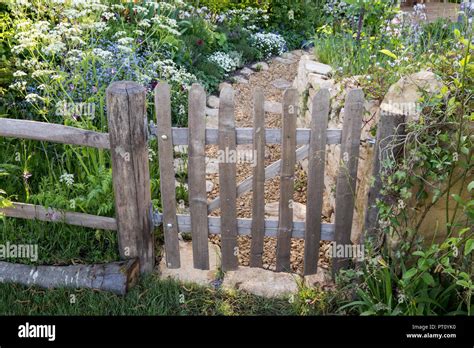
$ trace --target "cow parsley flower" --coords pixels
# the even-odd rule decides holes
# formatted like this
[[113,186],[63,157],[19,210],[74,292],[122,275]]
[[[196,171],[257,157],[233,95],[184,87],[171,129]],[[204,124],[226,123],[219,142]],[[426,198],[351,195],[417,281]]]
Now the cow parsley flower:
[[66,184],[68,186],[72,186],[74,183],[74,174],[65,173],[60,176],[60,180],[59,181]]

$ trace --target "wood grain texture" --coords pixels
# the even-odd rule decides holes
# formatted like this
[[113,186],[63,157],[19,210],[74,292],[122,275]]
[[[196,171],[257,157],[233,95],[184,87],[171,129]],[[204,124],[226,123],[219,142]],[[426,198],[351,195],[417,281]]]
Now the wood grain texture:
[[326,132],[328,121],[330,102],[330,95],[328,89],[320,89],[313,98],[312,105],[311,133],[308,170],[307,199],[305,240],[304,259],[304,275],[316,274],[319,255],[319,251],[321,236],[321,220],[323,201],[326,140]]
[[16,119],[0,118],[0,136],[10,137],[43,141],[47,141],[66,144],[92,147],[102,149],[110,149],[109,135],[106,133],[102,133],[58,124]]
[[393,148],[389,152],[386,147],[396,138],[403,135],[405,131],[404,123],[406,116],[393,114],[381,111],[379,122],[377,126],[377,131],[375,152],[373,162],[373,184],[370,188],[368,196],[367,211],[366,210],[364,231],[361,242],[362,244],[366,238],[370,239],[377,238],[378,220],[378,209],[376,205],[378,200],[384,200],[382,192],[381,163],[390,158],[389,154],[397,155],[402,146],[397,148]]
[[[252,144],[253,142],[253,128],[236,128],[236,137],[237,145]],[[172,127],[173,137],[173,145],[187,145],[189,140],[188,141],[189,133],[188,128],[182,128]],[[266,129],[265,132],[266,144],[281,144],[281,131],[278,129]],[[304,145],[309,144],[310,133],[310,129],[303,128],[297,129],[296,134],[297,145]],[[327,141],[328,145],[333,144],[340,144],[342,131],[339,129],[327,129]],[[206,131],[206,144],[210,145],[214,145],[218,143],[218,129],[212,128],[208,128]]]
[[262,89],[259,88],[254,91],[253,109],[254,111],[253,130],[254,128],[253,141],[254,164],[252,182],[252,230],[251,236],[250,267],[262,267],[262,260],[264,243],[265,227],[265,194],[264,190],[265,176],[265,122],[264,99],[264,94]]
[[180,268],[180,263],[179,243],[178,236],[178,230],[176,216],[176,203],[175,176],[173,154],[173,145],[171,139],[171,103],[170,86],[166,83],[159,82],[155,88],[155,108],[157,123],[158,152],[160,173],[160,188],[164,223],[163,228],[165,242],[166,262],[168,268]]
[[289,89],[284,92],[283,99],[282,136],[282,161],[280,179],[279,223],[277,243],[276,272],[290,271],[290,259],[291,241],[293,226],[293,205],[294,183],[294,174],[296,162],[296,123],[298,112],[298,95],[296,89]]
[[[236,161],[221,161],[219,164],[219,185],[221,200],[221,229],[222,227],[221,238],[222,266],[222,271],[234,270],[238,268],[237,222],[236,207]],[[232,88],[228,87],[221,90],[220,98],[218,128],[219,126],[219,138],[218,136],[219,150],[222,153],[230,153],[236,150],[236,140],[234,108],[234,92]]]
[[121,258],[125,259],[138,257],[140,261],[140,271],[143,273],[152,271],[154,267],[154,251],[153,226],[150,214],[151,201],[150,180],[148,157],[146,106],[146,89],[135,82],[113,82],[107,89],[107,111],[111,150],[116,217],[118,230],[119,249]]
[[[335,241],[337,246],[344,246],[351,245],[351,234],[353,215],[355,203],[358,162],[362,122],[362,118],[364,110],[364,95],[361,89],[353,89],[348,92],[345,100],[340,163],[337,180],[336,187],[335,224]],[[334,276],[341,268],[348,268],[350,257],[342,257],[340,258],[333,258],[333,272]]]
[[59,266],[36,266],[11,263],[0,261],[0,283],[16,283],[28,286],[34,285],[49,289],[56,288],[86,288],[105,291],[109,291],[119,295],[125,295],[130,288],[138,281],[139,265],[138,259],[132,259],[125,261],[103,264]]
[[188,153],[189,157],[188,164],[189,178],[188,182],[189,186],[189,201],[192,232],[192,236],[193,258],[194,268],[203,269],[209,269],[208,231],[207,212],[206,173],[205,152],[205,128],[206,94],[203,88],[197,84],[193,84],[190,91],[188,112],[189,134],[189,140]]
[[[238,234],[244,236],[251,236],[251,229],[252,219],[246,218],[237,218],[237,224]],[[274,219],[265,219],[265,237],[277,237],[278,231],[278,220]],[[177,217],[178,221],[179,231],[183,233],[191,233],[191,221],[189,215],[178,214]],[[221,217],[214,217],[210,216],[208,219],[208,224],[209,234],[214,234],[218,235],[221,234]],[[321,240],[328,241],[334,241],[334,224],[322,223]],[[305,237],[305,221],[293,221],[293,233],[292,238],[301,239]],[[158,222],[161,221],[162,214],[157,215]]]
[[69,212],[51,208],[47,208],[39,205],[20,203],[13,203],[12,206],[4,208],[0,208],[0,215],[3,214],[8,217],[30,219],[34,219],[42,221],[61,222],[68,224],[96,229],[113,230],[117,230],[116,218],[105,217],[75,212]]

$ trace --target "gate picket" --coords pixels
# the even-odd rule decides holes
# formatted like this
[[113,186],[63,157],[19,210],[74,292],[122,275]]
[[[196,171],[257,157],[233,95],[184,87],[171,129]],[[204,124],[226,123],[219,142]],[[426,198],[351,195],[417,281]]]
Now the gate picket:
[[190,216],[191,216],[193,259],[194,268],[201,269],[209,269],[208,230],[206,181],[205,168],[205,126],[206,94],[202,86],[198,84],[193,84],[189,94],[188,117],[189,129],[188,170],[190,175],[188,175]]
[[296,123],[298,112],[298,95],[296,89],[289,89],[284,92],[283,99],[282,138],[282,162],[280,180],[279,225],[277,243],[277,250],[276,271],[290,271],[290,258],[291,242],[293,223],[293,211],[294,175],[296,160]]

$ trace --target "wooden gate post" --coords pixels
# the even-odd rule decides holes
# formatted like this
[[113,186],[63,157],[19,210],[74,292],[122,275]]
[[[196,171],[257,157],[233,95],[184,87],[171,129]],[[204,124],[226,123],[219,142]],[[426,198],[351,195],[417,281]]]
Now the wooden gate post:
[[395,137],[403,135],[404,129],[405,116],[402,114],[396,114],[381,110],[379,123],[377,127],[376,146],[374,157],[373,172],[373,184],[370,188],[368,195],[368,200],[365,221],[364,231],[361,242],[362,243],[366,240],[372,240],[377,237],[378,219],[378,209],[376,205],[378,201],[383,199],[381,192],[383,186],[381,172],[383,169],[381,165],[385,160],[389,159],[389,153],[392,153],[396,156],[400,148],[392,148],[390,152],[388,151],[387,146],[392,142]]
[[113,184],[115,196],[115,205],[118,234],[119,251],[121,259],[139,258],[141,273],[152,272],[154,264],[153,223],[150,215],[151,207],[151,200],[146,121],[146,88],[134,82],[121,81],[112,83],[107,89],[107,111],[111,151],[113,175]]

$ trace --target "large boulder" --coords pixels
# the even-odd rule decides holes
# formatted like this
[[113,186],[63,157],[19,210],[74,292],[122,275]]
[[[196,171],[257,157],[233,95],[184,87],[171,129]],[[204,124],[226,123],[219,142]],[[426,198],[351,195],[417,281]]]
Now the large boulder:
[[419,101],[423,94],[433,95],[439,93],[443,84],[436,75],[432,72],[424,70],[401,78],[398,82],[392,85],[389,89],[382,103],[381,108],[382,111],[398,115],[404,115],[407,122],[417,121],[421,111]]

